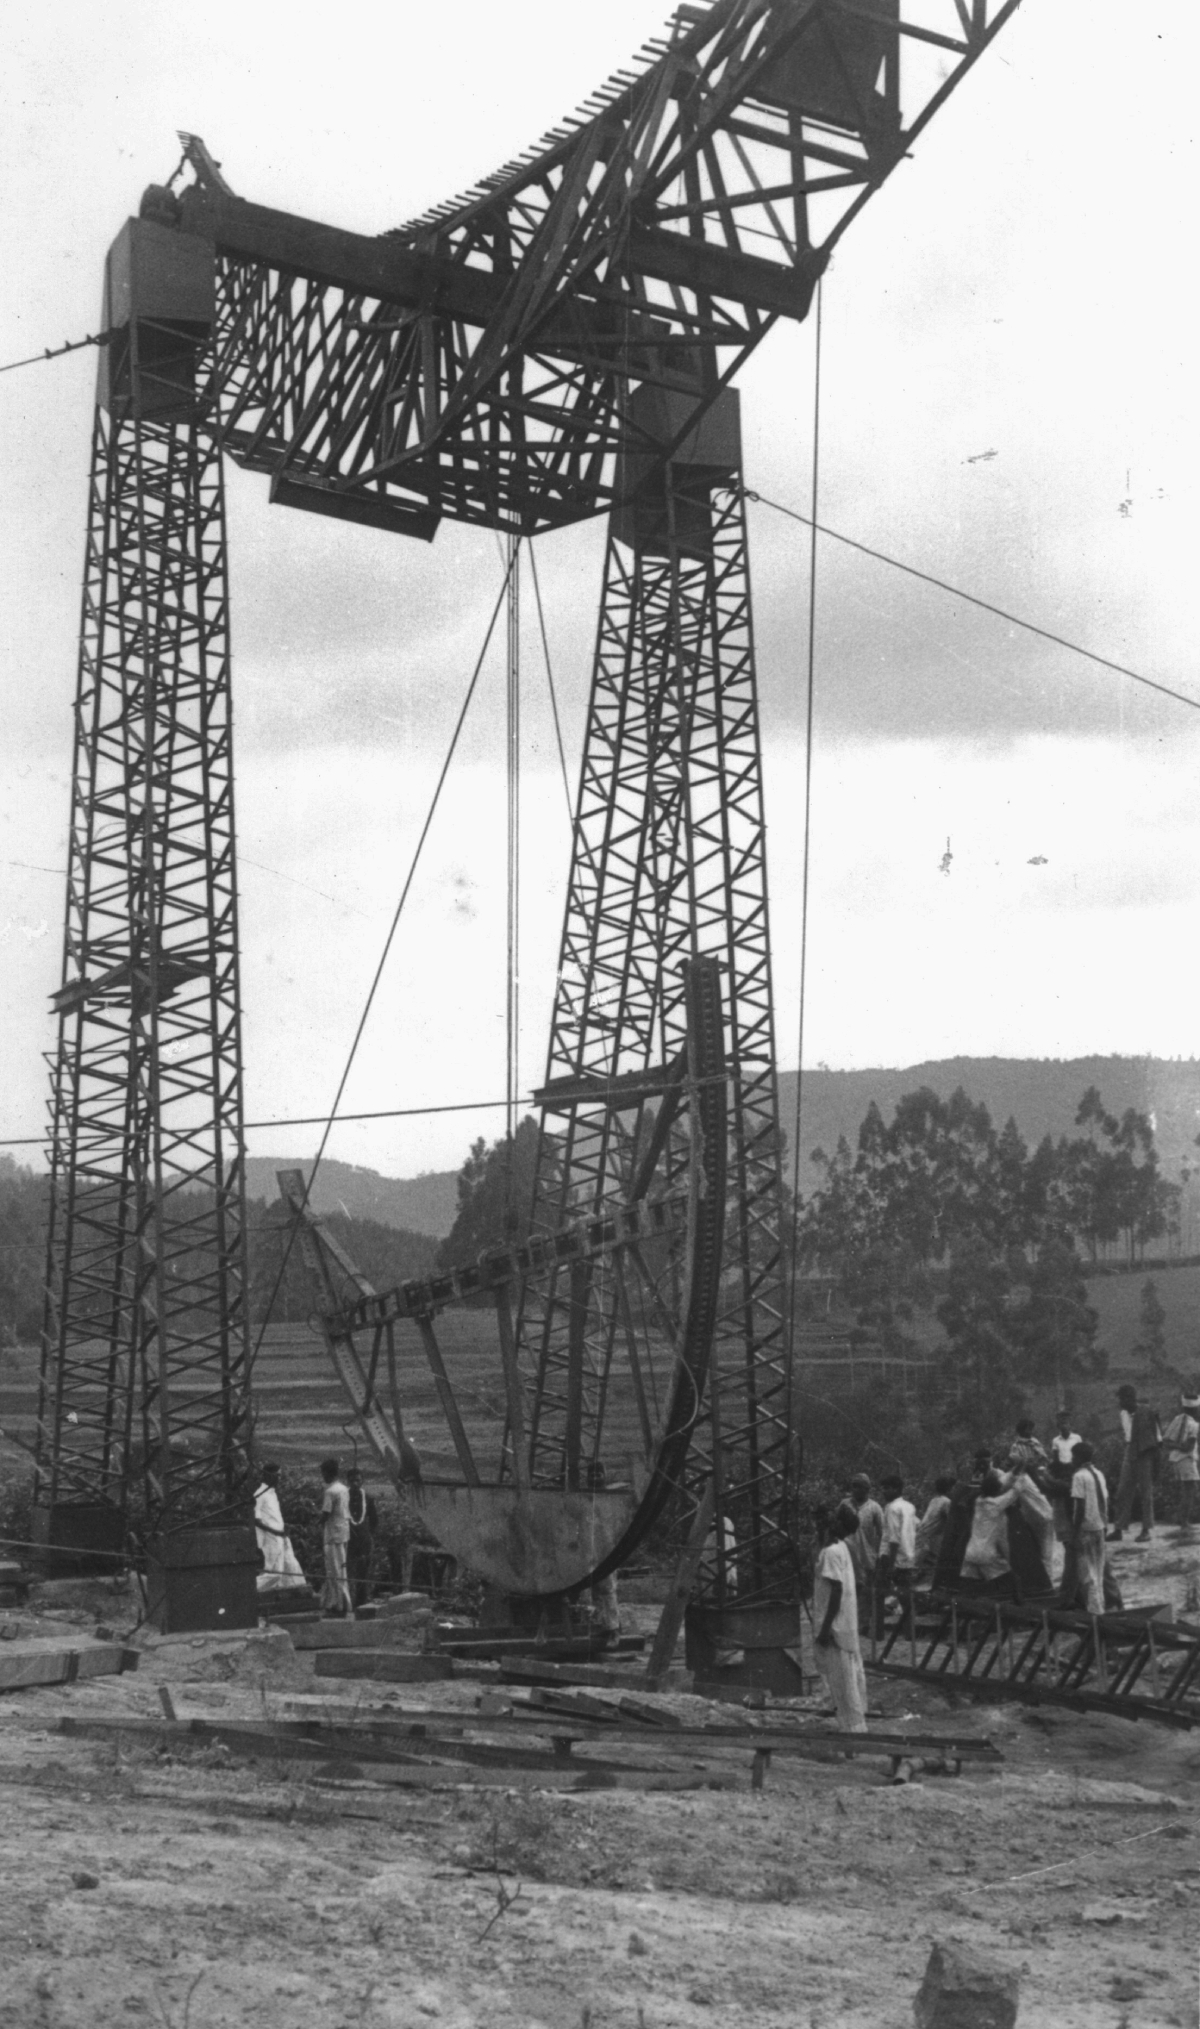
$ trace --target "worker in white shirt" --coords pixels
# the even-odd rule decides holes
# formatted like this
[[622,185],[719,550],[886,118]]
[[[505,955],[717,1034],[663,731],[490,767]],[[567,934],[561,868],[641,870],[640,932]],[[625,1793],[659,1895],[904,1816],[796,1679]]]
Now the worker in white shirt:
[[866,1732],[867,1690],[859,1640],[855,1569],[847,1543],[860,1526],[859,1512],[851,1502],[840,1503],[828,1527],[828,1537],[817,1561],[813,1594],[813,1621],[816,1665],[832,1698],[839,1730],[850,1732]]
[[997,1581],[1012,1579],[1008,1540],[1007,1511],[1019,1500],[1015,1488],[1006,1485],[1004,1476],[990,1468],[985,1474],[974,1507],[970,1537],[962,1566],[962,1577],[995,1585]]
[[1104,1609],[1105,1528],[1108,1508],[1107,1487],[1103,1475],[1093,1463],[1093,1447],[1082,1439],[1074,1449],[1075,1470],[1071,1485],[1072,1511],[1072,1545],[1074,1549],[1077,1588],[1083,1593],[1085,1610],[1098,1616]]
[[1081,1434],[1073,1430],[1070,1416],[1065,1408],[1059,1408],[1056,1419],[1056,1429],[1049,1441],[1051,1469],[1056,1478],[1069,1477],[1073,1467],[1074,1448],[1082,1441]]
[[1200,1400],[1194,1387],[1181,1393],[1179,1411],[1168,1423],[1163,1433],[1166,1457],[1167,1481],[1178,1496],[1178,1532],[1181,1537],[1190,1538],[1200,1482],[1200,1465],[1197,1458],[1197,1441],[1200,1436]]
[[904,1482],[900,1476],[893,1474],[884,1478],[880,1487],[885,1500],[877,1579],[879,1607],[881,1614],[889,1590],[895,1590],[903,1618],[911,1613],[912,1586],[917,1550],[917,1518],[915,1506],[904,1497]]

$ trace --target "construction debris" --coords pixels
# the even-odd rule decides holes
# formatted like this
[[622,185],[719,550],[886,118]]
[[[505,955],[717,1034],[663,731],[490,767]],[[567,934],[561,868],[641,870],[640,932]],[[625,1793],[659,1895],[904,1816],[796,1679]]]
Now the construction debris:
[[903,1616],[890,1627],[871,1667],[915,1680],[931,1679],[975,1695],[1062,1704],[1081,1711],[1106,1711],[1130,1718],[1146,1717],[1187,1728],[1200,1721],[1200,1630],[1171,1622],[1170,1609],[1155,1604],[1097,1616],[1031,1603],[1022,1605],[949,1594],[933,1597],[926,1608]]

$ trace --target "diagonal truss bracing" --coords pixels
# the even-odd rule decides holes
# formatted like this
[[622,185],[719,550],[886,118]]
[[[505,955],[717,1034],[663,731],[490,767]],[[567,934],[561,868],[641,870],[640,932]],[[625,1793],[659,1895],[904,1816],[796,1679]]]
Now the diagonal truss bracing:
[[[728,1072],[729,1193],[721,1290],[707,1401],[699,1413],[689,1472],[715,1479],[718,1503],[738,1542],[740,1595],[769,1591],[787,1572],[788,1388],[783,1336],[780,1242],[780,1163],[761,772],[747,554],[741,490],[734,476],[711,496],[711,543],[697,554],[672,535],[657,554],[610,536],[552,1029],[535,1219],[548,1229],[610,1203],[675,1188],[685,1167],[689,1114],[666,1125],[669,1098],[629,1100],[612,1081],[680,1061],[685,1044],[684,963],[696,955],[718,959],[721,968]],[[543,1297],[530,1294],[522,1324],[522,1348],[537,1404],[533,1472],[570,1485],[601,1458],[607,1397],[634,1351],[630,1320],[669,1333],[680,1251],[629,1251],[589,1279],[560,1274]],[[727,1591],[726,1532],[718,1531],[710,1577],[720,1599]],[[667,492],[673,516],[691,506],[682,479]]]
[[148,193],[149,211],[216,248],[219,326],[208,389],[234,459],[271,474],[276,500],[430,537],[442,516],[532,533],[604,511],[618,499],[621,450],[662,448],[640,439],[623,396],[634,382],[675,391],[704,407],[726,386],[778,317],[804,318],[816,282],[843,233],[1016,7],[1017,0],[719,0],[712,7],[680,6],[668,32],[539,145],[459,198],[374,239],[238,200],[196,137],[184,136],[196,179],[180,193]]
[[225,1508],[244,1473],[248,1424],[238,971],[227,599],[222,474],[213,438],[193,420],[149,421],[127,406],[111,415],[96,409],[77,699],[66,928],[52,1084],[52,1218],[39,1415],[39,1500],[47,1505],[110,1503],[124,1510],[131,1482],[141,1477],[147,1514],[167,1525]]

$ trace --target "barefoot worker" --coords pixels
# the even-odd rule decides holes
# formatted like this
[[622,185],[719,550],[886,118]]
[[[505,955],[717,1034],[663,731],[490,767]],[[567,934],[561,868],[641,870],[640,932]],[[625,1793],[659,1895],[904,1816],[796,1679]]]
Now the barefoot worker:
[[859,1642],[855,1571],[846,1540],[859,1529],[859,1513],[852,1503],[842,1502],[835,1511],[829,1529],[829,1535],[816,1566],[813,1601],[816,1664],[834,1703],[839,1730],[866,1733],[866,1683]]
[[350,1536],[349,1489],[341,1477],[340,1462],[331,1456],[321,1463],[320,1470],[326,1488],[322,1503],[325,1580],[320,1603],[326,1613],[342,1618],[349,1613],[352,1605],[347,1578],[347,1548]]

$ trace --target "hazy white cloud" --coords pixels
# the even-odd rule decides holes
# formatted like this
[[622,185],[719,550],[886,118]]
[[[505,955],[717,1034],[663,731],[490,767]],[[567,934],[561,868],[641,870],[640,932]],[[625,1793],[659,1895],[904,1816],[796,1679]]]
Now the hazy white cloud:
[[[1189,262],[1180,258],[1180,222],[1195,216],[1195,24],[1189,11],[1133,10],[1112,0],[1024,7],[845,238],[825,287],[820,501],[829,524],[1198,697],[1193,614],[1197,452]],[[828,541],[819,550],[814,833],[808,1056],[835,1063],[896,1063],[951,1054],[1195,1048],[1196,736],[1189,711]],[[558,0],[434,9],[347,2],[334,41],[296,37],[294,9],[160,1],[151,35],[139,0],[62,13],[15,0],[8,15],[10,119],[0,140],[0,261],[19,282],[0,305],[0,360],[96,327],[102,253],[145,186],[173,167],[177,125],[203,131],[243,194],[368,231],[383,229],[492,168],[557,119],[662,22],[661,0],[565,10]],[[431,547],[268,507],[263,479],[235,473],[229,485],[250,1114],[316,1112],[330,1098],[501,578],[494,537],[445,525]],[[0,780],[0,1038],[8,1071],[1,1133],[39,1131],[61,901],[53,872],[65,858],[72,697],[94,359],[85,355],[0,379],[0,680],[6,714]],[[503,1072],[502,682],[492,651],[346,1103],[437,1103],[498,1090]],[[782,1061],[794,1060],[808,537],[797,523],[749,509],[767,774]],[[540,1077],[566,874],[567,824],[531,598],[527,596],[523,1076]],[[766,496],[808,509],[814,328],[777,327],[742,377],[747,482]],[[604,529],[594,524],[541,540],[538,558],[570,762],[582,736]],[[338,1130],[337,1153],[397,1171],[454,1161],[480,1119]]]

